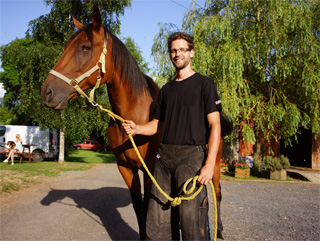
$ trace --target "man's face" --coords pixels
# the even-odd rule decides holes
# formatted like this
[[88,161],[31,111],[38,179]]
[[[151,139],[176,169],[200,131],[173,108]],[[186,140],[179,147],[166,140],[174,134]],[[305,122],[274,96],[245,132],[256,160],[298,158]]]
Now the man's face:
[[194,55],[194,50],[189,50],[188,47],[187,41],[183,39],[176,39],[178,40],[174,40],[171,44],[171,49],[170,58],[173,64],[176,68],[177,69],[182,69],[186,67],[191,64],[191,59]]

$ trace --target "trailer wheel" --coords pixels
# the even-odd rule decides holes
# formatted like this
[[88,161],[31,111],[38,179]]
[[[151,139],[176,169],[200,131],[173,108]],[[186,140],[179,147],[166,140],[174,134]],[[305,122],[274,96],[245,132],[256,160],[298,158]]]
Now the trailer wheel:
[[44,159],[44,154],[42,150],[34,150],[32,154],[32,160],[35,162],[42,162]]

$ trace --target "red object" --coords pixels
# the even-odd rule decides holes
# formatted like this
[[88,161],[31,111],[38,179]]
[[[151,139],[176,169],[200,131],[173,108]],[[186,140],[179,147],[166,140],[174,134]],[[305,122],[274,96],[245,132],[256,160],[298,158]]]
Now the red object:
[[101,150],[101,146],[99,142],[92,140],[87,140],[82,143],[76,144],[73,145],[74,148],[80,150],[80,149],[83,150],[92,150],[99,151]]

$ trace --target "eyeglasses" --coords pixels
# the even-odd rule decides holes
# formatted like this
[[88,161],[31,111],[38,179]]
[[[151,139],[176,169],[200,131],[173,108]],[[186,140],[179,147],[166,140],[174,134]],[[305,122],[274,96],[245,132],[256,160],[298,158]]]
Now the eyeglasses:
[[170,54],[177,54],[178,52],[183,53],[187,53],[185,52],[192,50],[188,48],[180,48],[178,49],[170,49]]

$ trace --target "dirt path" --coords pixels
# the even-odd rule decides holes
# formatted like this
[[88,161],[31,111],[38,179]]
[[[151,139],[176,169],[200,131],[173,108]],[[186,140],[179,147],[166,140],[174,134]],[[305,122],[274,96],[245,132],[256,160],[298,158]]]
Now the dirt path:
[[[2,194],[0,202],[1,221],[0,240],[139,240],[138,228],[129,193],[121,176],[115,164],[99,164],[90,171],[82,172],[66,172],[61,177],[49,178],[42,184],[10,194]],[[320,186],[306,183],[294,184],[247,182],[242,182],[222,180],[222,187],[223,198],[222,207],[222,217],[225,228],[225,240],[320,240],[320,235]]]
[[54,178],[50,178],[42,184],[34,186],[30,188],[1,197],[1,203],[0,207],[1,217],[1,233],[0,240],[122,240],[139,239],[138,228],[134,212],[131,204],[131,200],[129,192],[117,168],[116,164],[109,164],[105,165],[101,164],[86,172],[65,172],[62,177]]

